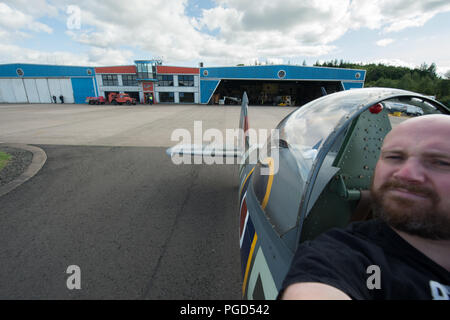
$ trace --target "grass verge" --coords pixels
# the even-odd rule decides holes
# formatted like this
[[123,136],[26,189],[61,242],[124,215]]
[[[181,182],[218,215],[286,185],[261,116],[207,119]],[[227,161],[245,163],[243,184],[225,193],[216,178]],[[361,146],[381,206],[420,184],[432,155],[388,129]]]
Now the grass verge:
[[5,167],[8,162],[12,157],[11,155],[0,151],[0,171]]

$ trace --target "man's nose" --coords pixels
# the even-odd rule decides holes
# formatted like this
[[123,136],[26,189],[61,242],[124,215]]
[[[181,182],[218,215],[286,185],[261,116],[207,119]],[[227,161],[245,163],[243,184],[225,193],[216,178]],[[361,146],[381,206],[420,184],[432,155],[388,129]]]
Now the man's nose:
[[394,173],[393,177],[403,180],[411,182],[420,183],[425,181],[424,169],[422,165],[418,159],[408,159],[402,163]]

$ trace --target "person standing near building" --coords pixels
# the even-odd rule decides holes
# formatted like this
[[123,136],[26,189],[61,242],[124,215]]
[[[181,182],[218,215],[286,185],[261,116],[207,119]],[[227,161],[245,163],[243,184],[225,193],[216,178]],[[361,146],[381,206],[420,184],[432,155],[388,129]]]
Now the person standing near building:
[[152,105],[153,105],[153,95],[151,94],[149,94],[149,104]]
[[60,95],[59,97],[62,104],[64,104],[64,99],[63,95]]

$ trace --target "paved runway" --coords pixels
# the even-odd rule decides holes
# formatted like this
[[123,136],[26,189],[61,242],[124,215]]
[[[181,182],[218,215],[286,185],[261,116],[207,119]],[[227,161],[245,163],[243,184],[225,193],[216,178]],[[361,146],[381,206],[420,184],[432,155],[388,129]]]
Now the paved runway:
[[[175,129],[185,129],[194,134],[194,121],[202,121],[202,131],[212,128],[218,129],[225,135],[227,129],[233,129],[239,126],[240,106],[166,105],[110,106],[68,105],[45,105],[0,105],[0,142],[35,144],[79,145],[106,146],[142,146],[165,147],[174,146],[177,142],[171,141],[171,136]],[[256,129],[272,129],[288,114],[293,111],[295,107],[263,107],[249,106],[249,113],[250,127]]]
[[[48,159],[42,170],[30,180],[0,199],[0,299],[240,299],[241,287],[238,232],[237,184],[237,165],[173,165],[165,153],[165,148],[176,143],[169,141],[172,128],[193,128],[193,120],[204,120],[204,127],[233,128],[238,124],[239,107],[172,106],[144,107],[97,107],[70,105],[0,105],[0,142],[36,144],[47,152]],[[257,128],[272,127],[294,108],[262,108],[250,109],[250,124]],[[81,269],[81,290],[68,290],[66,269],[70,265],[78,265]]]
[[[0,299],[18,298],[33,299],[100,298],[141,299],[239,299],[240,289],[237,192],[237,166],[176,166],[169,161],[162,148],[114,147],[39,146],[47,152],[48,159],[43,169],[28,182],[0,199]],[[81,269],[81,290],[69,291],[66,286],[68,275],[64,273],[69,265],[78,265]]]

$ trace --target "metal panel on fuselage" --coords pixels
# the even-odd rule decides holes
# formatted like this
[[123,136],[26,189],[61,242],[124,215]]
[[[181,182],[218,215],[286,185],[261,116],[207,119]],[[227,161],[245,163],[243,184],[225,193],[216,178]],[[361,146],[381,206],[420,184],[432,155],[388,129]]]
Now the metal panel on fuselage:
[[[265,299],[275,299],[281,287],[284,278],[294,253],[288,249],[284,242],[276,233],[268,220],[257,199],[253,190],[253,185],[250,181],[247,191],[246,197],[249,219],[253,224],[258,238],[252,258],[248,277],[249,279],[245,293],[245,297],[249,299],[258,299],[263,297]],[[250,280],[260,278],[261,286],[256,285]],[[258,253],[263,255],[264,259],[256,260]],[[264,261],[263,265],[258,265],[254,262],[259,262]],[[263,292],[257,292],[261,287]]]

